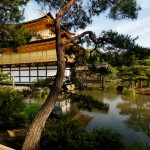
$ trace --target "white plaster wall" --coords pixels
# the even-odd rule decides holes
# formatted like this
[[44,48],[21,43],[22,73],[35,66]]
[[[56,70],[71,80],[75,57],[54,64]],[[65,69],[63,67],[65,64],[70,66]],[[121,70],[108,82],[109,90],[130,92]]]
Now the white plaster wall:
[[[20,74],[19,71],[19,67],[17,67],[11,68],[12,72],[11,70],[11,77],[14,78],[14,82],[21,82],[19,81],[24,82],[30,83],[28,82],[30,81],[32,82],[38,79],[39,78],[46,78],[46,72],[47,72],[47,76],[55,76],[57,71],[57,66],[40,66],[39,65],[38,70],[37,72],[37,67],[30,67],[30,73],[29,71],[29,67],[21,67],[20,70]],[[70,76],[71,73],[68,67],[67,69],[66,67],[65,76]],[[7,73],[10,72],[10,68],[2,68],[3,73]],[[20,81],[19,80],[19,74],[21,77]],[[47,71],[46,70],[47,67]],[[29,76],[30,74],[30,78]],[[38,74],[38,78],[37,76]]]

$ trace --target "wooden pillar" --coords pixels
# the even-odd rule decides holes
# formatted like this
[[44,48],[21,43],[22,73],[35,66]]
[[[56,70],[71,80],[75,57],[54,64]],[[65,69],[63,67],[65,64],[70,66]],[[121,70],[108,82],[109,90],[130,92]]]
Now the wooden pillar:
[[11,74],[10,77],[10,81],[12,76],[11,65],[9,69],[9,65],[8,67],[8,72],[9,70]]
[[30,63],[29,66],[29,83],[31,83],[31,72]]
[[46,69],[46,80],[47,78],[47,64],[45,65]]
[[104,89],[104,77],[100,77],[100,89]]
[[104,77],[102,77],[102,89],[104,89]]
[[37,65],[37,81],[39,79],[39,75],[38,64]]
[[18,66],[19,68],[19,83],[21,83],[21,72],[20,65]]

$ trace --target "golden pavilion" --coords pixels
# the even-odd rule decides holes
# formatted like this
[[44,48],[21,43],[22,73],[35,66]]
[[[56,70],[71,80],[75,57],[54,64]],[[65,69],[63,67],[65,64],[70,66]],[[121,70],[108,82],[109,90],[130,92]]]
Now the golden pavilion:
[[[57,63],[56,52],[55,33],[54,20],[53,16],[49,13],[42,17],[34,20],[23,23],[23,26],[28,29],[36,31],[42,38],[37,40],[35,37],[32,38],[30,43],[29,43],[24,46],[19,47],[17,52],[13,52],[13,51],[8,49],[1,52],[0,55],[0,67],[3,73],[10,72],[11,74],[11,79],[13,79],[15,85],[25,85],[29,84],[34,81],[41,78],[45,78],[56,75],[57,66],[56,63]],[[64,41],[70,37],[74,36],[75,35],[71,33],[64,29],[63,29],[61,34]],[[66,67],[65,76],[69,76],[70,74],[70,69]]]

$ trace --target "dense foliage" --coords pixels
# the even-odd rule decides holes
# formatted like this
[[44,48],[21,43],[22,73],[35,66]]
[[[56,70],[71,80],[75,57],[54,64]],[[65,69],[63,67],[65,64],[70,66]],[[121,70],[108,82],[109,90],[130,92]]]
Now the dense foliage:
[[[86,27],[87,25],[88,24],[92,22],[92,16],[97,16],[107,11],[108,13],[108,17],[114,19],[122,19],[127,18],[136,19],[140,8],[141,7],[137,6],[136,0],[125,0],[127,1],[121,0],[107,0],[109,1],[104,0],[98,1],[100,0],[90,0],[85,1],[81,0],[76,0],[72,7],[68,10],[67,11],[63,17],[62,22],[61,22],[63,26],[69,29],[70,29],[73,27],[76,29],[82,29]],[[43,3],[48,6],[49,6],[50,10],[57,11],[63,7],[68,3],[68,0],[44,0],[46,1],[40,0],[34,0],[36,1],[40,3],[40,4]]]
[[[148,87],[149,86],[150,74],[150,69],[149,65],[150,61],[149,59],[142,59],[144,60],[139,60],[135,61],[135,65],[131,66],[122,66],[122,67],[117,70],[119,70],[118,75],[118,76],[122,81],[123,82],[128,81],[130,85],[130,86],[134,86],[137,87],[137,82],[139,87],[140,87],[144,86],[142,85],[142,81],[147,81],[147,83],[148,84],[144,85]],[[132,83],[134,80],[135,84],[133,85]]]
[[46,78],[41,78],[34,81],[32,83],[30,86],[31,89],[39,88],[40,87],[41,88],[50,87],[53,81],[53,78],[51,77],[47,77],[49,78],[44,79]]
[[41,104],[30,104],[26,107],[25,112],[27,114],[27,118],[29,122],[31,122],[35,115],[39,110],[41,108]]
[[7,73],[2,73],[0,70],[0,84],[3,84],[1,85],[6,84],[12,83],[12,80],[10,80],[10,73],[9,72]]
[[18,48],[16,47],[23,45],[27,42],[29,42],[29,41],[34,33],[34,32],[28,30],[23,28],[20,23],[18,25],[19,21],[23,20],[23,13],[24,11],[23,6],[26,5],[29,0],[19,0],[11,1],[11,2],[7,0],[1,0],[0,3],[0,15],[1,13],[0,20],[0,49],[3,48],[11,48],[15,50]]
[[[96,0],[85,0],[87,1],[81,0],[35,0],[38,2],[43,4],[44,2],[44,8],[47,7],[55,13],[55,25],[56,43],[57,65],[57,73],[52,86],[52,89],[49,94],[44,104],[33,120],[30,127],[24,142],[22,150],[28,150],[32,149],[34,150],[39,149],[39,143],[41,134],[45,124],[58,98],[59,93],[60,93],[63,82],[65,71],[66,63],[64,58],[65,56],[65,46],[71,43],[73,43],[77,41],[81,41],[81,38],[85,36],[86,35],[93,41],[96,46],[98,43],[92,31],[83,32],[83,33],[72,38],[66,39],[66,41],[62,41],[62,35],[61,35],[63,27],[67,29],[82,29],[92,22],[93,16],[97,15],[98,16],[102,13],[106,12],[108,17],[114,19],[122,19],[126,18],[135,19],[137,18],[138,12],[141,8],[137,5],[136,0],[125,0],[127,1],[121,0],[100,0],[102,1]],[[36,132],[38,129],[38,133]],[[41,118],[42,115],[42,120]]]
[[127,95],[135,95],[135,90],[132,88],[123,88],[122,93],[122,94]]
[[85,130],[83,126],[79,122],[74,120],[70,120],[70,118],[62,117],[62,118],[50,120],[46,125],[46,126],[42,135],[41,142],[41,148],[45,150],[47,150],[51,147],[53,147],[53,149],[62,149],[71,150],[69,149],[78,150],[84,150],[88,149],[93,150],[97,150],[101,149],[106,150],[112,149],[110,150],[118,150],[125,149],[124,144],[123,144],[121,135],[110,129],[98,129],[91,132]]
[[10,128],[19,127],[25,124],[27,117],[26,119],[26,115],[24,111],[25,110],[25,106],[24,99],[20,92],[14,90],[10,88],[1,88],[0,91],[0,125],[5,128],[10,129]]

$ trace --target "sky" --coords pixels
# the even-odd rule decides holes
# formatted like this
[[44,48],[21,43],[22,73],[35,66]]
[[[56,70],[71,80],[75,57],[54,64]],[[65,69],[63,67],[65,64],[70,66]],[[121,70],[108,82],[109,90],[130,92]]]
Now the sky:
[[[115,21],[111,19],[107,18],[103,15],[101,15],[98,17],[94,17],[93,19],[93,23],[89,25],[83,30],[79,30],[75,33],[78,34],[79,34],[83,32],[84,31],[89,30],[94,32],[98,35],[104,30],[108,30],[112,29],[112,30],[117,32],[121,34],[128,35],[126,34],[131,35],[132,38],[136,38],[138,36],[139,38],[135,42],[141,46],[150,48],[150,12],[149,14],[150,6],[150,0],[137,0],[138,5],[140,5],[142,9],[139,13],[137,20],[125,19],[119,21]],[[39,10],[41,10],[41,9],[37,4],[32,1],[26,6],[25,13],[25,21],[33,20],[43,16]]]

